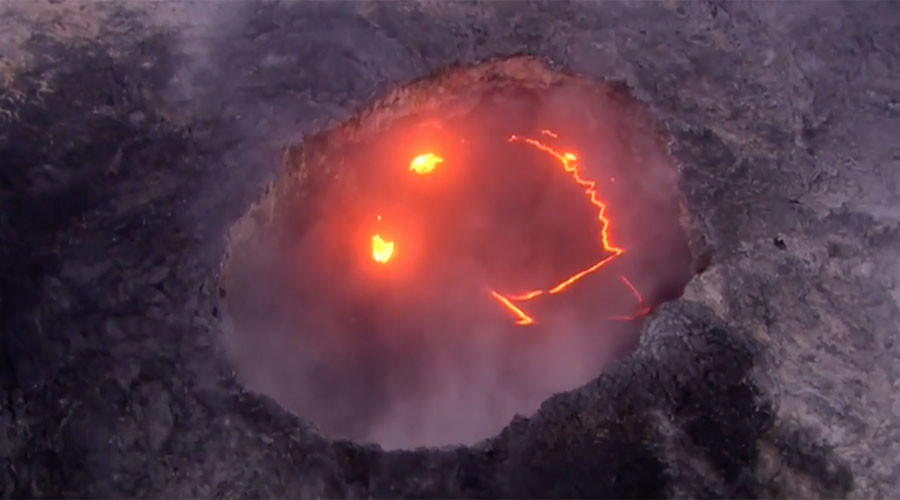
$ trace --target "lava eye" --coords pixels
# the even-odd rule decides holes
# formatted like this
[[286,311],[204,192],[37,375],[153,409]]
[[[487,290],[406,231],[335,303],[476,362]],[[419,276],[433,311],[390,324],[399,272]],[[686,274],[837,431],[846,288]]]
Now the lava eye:
[[381,263],[387,263],[393,255],[394,247],[395,245],[393,241],[384,240],[378,233],[372,236],[372,256],[375,261]]
[[443,162],[443,158],[433,153],[428,152],[414,157],[409,166],[409,170],[421,175],[425,175],[431,173],[435,169],[437,165]]

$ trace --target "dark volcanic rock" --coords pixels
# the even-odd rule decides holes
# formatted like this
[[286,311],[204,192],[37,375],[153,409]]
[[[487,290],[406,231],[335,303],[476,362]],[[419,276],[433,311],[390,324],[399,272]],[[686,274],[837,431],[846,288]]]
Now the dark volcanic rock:
[[[297,3],[10,4],[3,6],[5,29],[0,102],[0,374],[0,492],[3,496],[376,497],[889,496],[900,478],[900,370],[898,334],[900,118],[900,13],[893,4],[592,3]],[[324,438],[309,424],[239,386],[220,343],[217,270],[224,253],[226,230],[260,194],[277,169],[279,147],[348,118],[377,95],[443,67],[520,53],[534,54],[563,69],[624,84],[656,114],[672,136],[698,274],[681,297],[652,314],[635,354],[582,388],[552,397],[533,416],[515,418],[503,432],[475,447],[392,452]]]

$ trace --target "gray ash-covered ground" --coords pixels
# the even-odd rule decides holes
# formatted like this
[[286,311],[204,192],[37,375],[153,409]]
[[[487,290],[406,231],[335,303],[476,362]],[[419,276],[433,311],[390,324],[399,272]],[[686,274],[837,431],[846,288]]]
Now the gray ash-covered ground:
[[[3,11],[0,111],[0,385],[0,495],[5,496],[428,497],[891,496],[900,479],[900,369],[898,337],[900,121],[900,9],[889,3],[396,3],[58,4],[6,2]],[[218,273],[229,225],[246,212],[278,170],[280,148],[337,124],[388,90],[446,67],[515,54],[532,54],[566,70],[626,85],[656,116],[672,137],[671,153],[679,164],[696,272],[683,297],[658,309],[647,322],[637,352],[584,386],[549,398],[534,415],[516,418],[500,434],[476,446],[384,452],[375,446],[329,441],[306,422],[240,387],[221,343]]]

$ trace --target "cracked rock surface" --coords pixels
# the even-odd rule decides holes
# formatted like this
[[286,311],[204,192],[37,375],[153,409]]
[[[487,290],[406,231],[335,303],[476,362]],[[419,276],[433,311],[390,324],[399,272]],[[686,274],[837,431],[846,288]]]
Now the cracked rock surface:
[[[892,496],[900,484],[900,368],[898,334],[900,215],[900,9],[891,3],[529,2],[437,3],[150,3],[9,2],[0,6],[5,27],[0,35],[0,382],[0,495],[35,497],[373,497]],[[646,322],[638,351],[582,387],[549,398],[534,415],[514,418],[501,433],[476,446],[384,452],[376,446],[331,440],[269,399],[242,390],[221,344],[217,271],[225,251],[227,228],[251,206],[278,172],[280,148],[344,121],[381,94],[445,67],[517,54],[532,54],[565,71],[626,84],[671,134],[697,273],[682,298],[660,307]]]

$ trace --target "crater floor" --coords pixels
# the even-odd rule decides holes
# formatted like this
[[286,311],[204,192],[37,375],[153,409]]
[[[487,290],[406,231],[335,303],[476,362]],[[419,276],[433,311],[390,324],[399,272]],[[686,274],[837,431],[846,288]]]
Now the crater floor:
[[[666,137],[625,90],[552,70],[540,59],[516,56],[449,70],[391,91],[344,124],[288,148],[281,171],[263,197],[230,228],[227,255],[220,272],[226,344],[242,385],[274,399],[284,408],[315,424],[326,436],[376,443],[387,449],[473,444],[497,433],[517,414],[531,414],[548,396],[580,386],[598,376],[604,366],[628,354],[637,344],[643,321],[658,305],[679,295],[689,278],[690,260],[674,163],[667,158]],[[432,171],[413,171],[422,151],[437,151]]]
[[[0,38],[0,348],[0,493],[4,497],[116,496],[173,497],[373,497],[890,496],[900,485],[900,369],[898,335],[900,212],[900,82],[900,12],[891,3],[634,3],[494,2],[472,3],[151,3],[10,2],[0,5],[4,27]],[[665,127],[678,171],[695,273],[683,296],[648,317],[636,352],[582,387],[551,397],[533,414],[514,418],[500,433],[474,446],[384,452],[377,446],[327,439],[308,423],[242,387],[223,346],[219,278],[229,227],[262,197],[277,173],[285,147],[337,125],[388,91],[446,67],[519,54],[533,55],[562,70],[626,86]]]

